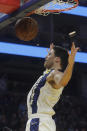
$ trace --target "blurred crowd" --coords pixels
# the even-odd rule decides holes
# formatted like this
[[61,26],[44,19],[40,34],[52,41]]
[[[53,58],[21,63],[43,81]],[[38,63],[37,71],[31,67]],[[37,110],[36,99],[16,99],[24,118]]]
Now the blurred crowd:
[[83,104],[82,98],[80,98],[73,96],[62,96],[59,102],[56,106],[55,108],[56,112],[56,116],[55,119],[57,127],[57,131],[87,131],[87,106]]
[[[27,115],[26,100],[27,94],[19,93],[18,93],[7,92],[3,94],[2,92],[0,95],[0,131],[24,131],[25,129],[27,119]],[[56,116],[54,116],[55,121],[57,126],[57,131],[87,131],[87,109],[83,107],[85,106],[83,105],[82,105],[80,100],[73,96],[62,96],[58,104],[55,106]]]
[[25,127],[27,119],[26,103],[26,96],[24,94],[20,94],[9,92],[11,93],[0,94],[0,131],[24,131],[25,129]]

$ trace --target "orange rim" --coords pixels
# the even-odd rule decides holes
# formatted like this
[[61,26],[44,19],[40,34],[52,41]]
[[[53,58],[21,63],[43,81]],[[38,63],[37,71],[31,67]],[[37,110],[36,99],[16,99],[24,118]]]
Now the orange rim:
[[[75,0],[73,1],[77,3],[73,5],[75,6],[73,6],[68,8],[55,10],[48,10],[42,9],[42,11],[40,12],[44,13],[48,13],[46,12],[53,13],[58,13],[63,11],[67,11],[77,7],[79,4],[78,0]],[[27,13],[26,16],[29,16],[35,13],[36,11],[35,9],[34,11]]]

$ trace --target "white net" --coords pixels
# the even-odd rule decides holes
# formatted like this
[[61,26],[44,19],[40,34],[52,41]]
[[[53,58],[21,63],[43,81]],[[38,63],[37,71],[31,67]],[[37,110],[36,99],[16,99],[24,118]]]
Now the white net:
[[45,5],[40,7],[41,8],[39,8],[35,10],[35,14],[46,16],[51,13],[53,13],[57,14],[65,10],[69,10],[76,7],[78,4],[77,0],[54,0]]

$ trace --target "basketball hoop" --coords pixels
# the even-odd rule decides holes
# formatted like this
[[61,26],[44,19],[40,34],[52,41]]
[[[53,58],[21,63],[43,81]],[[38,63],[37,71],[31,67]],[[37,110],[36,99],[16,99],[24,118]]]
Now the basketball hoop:
[[27,16],[28,16],[34,13],[40,15],[46,16],[50,14],[50,13],[55,14],[59,14],[61,12],[70,10],[77,7],[79,3],[78,0],[54,0],[52,1],[47,4],[43,6],[42,6],[34,11],[27,14]]

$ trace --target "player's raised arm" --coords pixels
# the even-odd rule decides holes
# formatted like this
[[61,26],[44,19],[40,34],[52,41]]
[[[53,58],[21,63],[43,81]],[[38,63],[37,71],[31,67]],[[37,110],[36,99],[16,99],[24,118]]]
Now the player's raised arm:
[[68,52],[69,56],[68,60],[68,64],[65,70],[63,75],[62,75],[60,80],[58,84],[60,85],[58,86],[56,86],[56,88],[60,88],[62,86],[66,86],[70,80],[72,75],[73,68],[75,60],[75,56],[77,52],[79,49],[79,47],[76,48],[74,43],[73,41],[71,49],[71,53]]
[[78,47],[76,48],[74,43],[72,43],[71,52],[71,53],[68,52],[69,57],[68,58],[68,64],[63,74],[62,72],[61,72],[56,69],[51,73],[50,74],[47,78],[47,80],[49,83],[50,85],[51,83],[52,87],[57,89],[63,87],[65,87],[68,83],[71,78],[74,64],[75,56],[79,48]]
[[60,81],[60,85],[65,86],[66,86],[71,78],[74,64],[75,60],[75,56],[77,52],[79,49],[79,47],[76,48],[74,43],[73,41],[71,49],[71,53],[68,52],[69,55],[67,68],[66,68],[62,77]]

